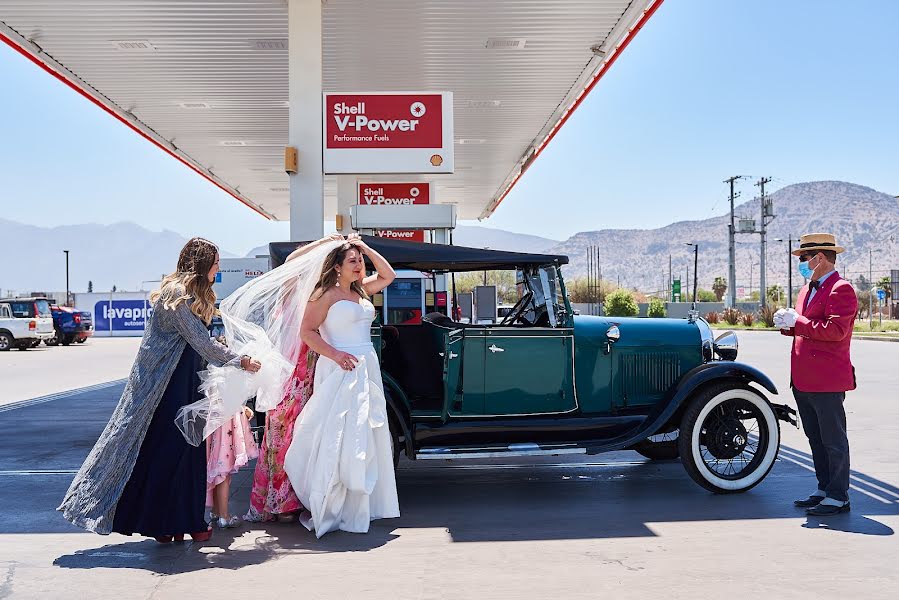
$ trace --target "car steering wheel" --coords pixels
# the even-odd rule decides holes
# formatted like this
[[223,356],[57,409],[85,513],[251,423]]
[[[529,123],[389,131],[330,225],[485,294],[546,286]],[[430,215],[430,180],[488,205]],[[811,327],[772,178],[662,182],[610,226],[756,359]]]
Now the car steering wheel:
[[526,292],[513,307],[503,320],[499,324],[501,327],[515,322],[521,317],[528,303],[533,296],[533,292]]

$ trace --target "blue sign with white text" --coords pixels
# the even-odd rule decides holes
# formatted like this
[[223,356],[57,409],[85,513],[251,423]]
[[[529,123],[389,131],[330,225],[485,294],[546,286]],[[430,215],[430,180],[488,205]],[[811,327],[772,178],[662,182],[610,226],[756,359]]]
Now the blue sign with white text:
[[147,319],[152,315],[153,308],[143,300],[113,300],[111,304],[107,299],[96,303],[94,309],[94,331],[139,331],[145,329]]
[[878,299],[881,303],[882,302],[884,301],[886,297],[886,293],[884,289],[878,289],[877,292]]

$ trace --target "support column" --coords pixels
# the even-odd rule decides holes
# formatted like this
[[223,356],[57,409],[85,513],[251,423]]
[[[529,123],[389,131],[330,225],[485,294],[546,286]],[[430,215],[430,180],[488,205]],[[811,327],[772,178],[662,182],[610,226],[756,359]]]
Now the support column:
[[289,114],[288,144],[298,149],[298,173],[289,176],[290,190],[290,233],[292,241],[309,241],[322,237],[324,232],[324,180],[322,158],[323,125],[322,120],[322,2],[318,0],[288,0]]
[[352,206],[358,203],[358,178],[354,175],[339,175],[337,178],[337,215],[343,215],[343,228],[338,230],[342,235],[347,235],[353,231],[351,225],[350,210]]

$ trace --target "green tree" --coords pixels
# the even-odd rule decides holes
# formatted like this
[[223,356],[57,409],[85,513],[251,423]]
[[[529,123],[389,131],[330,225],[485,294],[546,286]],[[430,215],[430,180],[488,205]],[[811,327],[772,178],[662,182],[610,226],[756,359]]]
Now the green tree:
[[650,299],[647,316],[653,318],[657,318],[666,317],[666,310],[665,303],[661,299],[657,298]]
[[877,288],[885,291],[885,298],[888,303],[892,295],[892,291],[891,280],[889,276],[883,276],[876,284]]
[[625,289],[617,289],[606,297],[604,308],[605,314],[609,316],[621,316],[626,317],[638,315],[639,310],[638,306],[631,292]]
[[716,297],[716,302],[721,302],[726,292],[728,287],[727,282],[724,277],[716,277],[713,284],[712,289]]
[[[510,304],[514,304],[518,298],[518,292],[516,284],[516,277],[514,271],[488,271],[486,274],[486,284],[496,286],[498,299],[501,303]],[[484,285],[485,280],[485,276],[484,272],[471,272],[456,275],[456,289],[458,293],[468,292],[472,292],[475,287],[480,285]]]
[[700,288],[697,291],[697,302],[714,302],[718,301],[717,295],[714,292]]
[[781,302],[785,297],[785,293],[782,287],[776,284],[768,287],[766,296],[769,301],[776,303]]

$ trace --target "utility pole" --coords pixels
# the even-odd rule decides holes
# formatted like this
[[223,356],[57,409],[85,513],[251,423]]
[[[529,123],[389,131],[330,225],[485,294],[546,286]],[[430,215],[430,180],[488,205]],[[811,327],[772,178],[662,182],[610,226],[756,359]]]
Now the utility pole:
[[769,206],[769,202],[765,194],[765,184],[770,182],[771,178],[762,177],[755,185],[760,187],[761,214],[760,233],[761,238],[760,253],[760,272],[759,276],[760,288],[760,303],[761,307],[765,307],[767,303],[766,298],[767,287],[766,284],[766,247],[767,243],[766,236],[767,223],[769,222],[768,217],[774,218],[773,212]]
[[730,190],[730,212],[729,237],[728,286],[725,306],[733,307],[736,303],[736,282],[735,251],[735,226],[734,205],[735,199],[739,197],[740,193],[734,191],[734,186],[735,182],[744,176],[739,175],[728,178],[723,182],[729,184]]
[[869,304],[868,308],[869,318],[869,331],[872,330],[873,322],[873,288],[874,290],[873,281],[873,272],[872,251],[873,250],[869,249]]
[[66,263],[66,297],[65,306],[71,306],[70,299],[70,293],[69,270],[69,250],[64,250]]
[[672,267],[672,256],[673,255],[669,254],[669,259],[668,282],[668,302],[674,302],[673,291],[673,281],[672,276],[673,278]]

